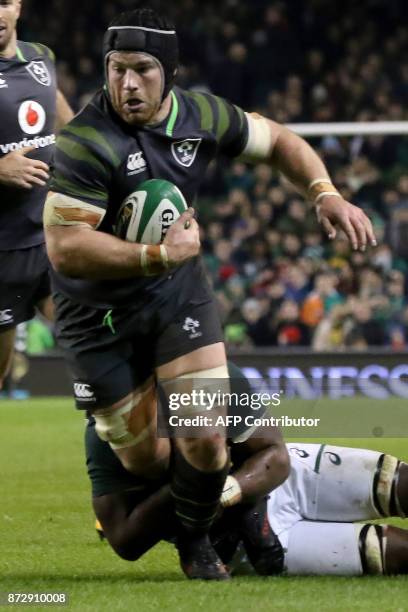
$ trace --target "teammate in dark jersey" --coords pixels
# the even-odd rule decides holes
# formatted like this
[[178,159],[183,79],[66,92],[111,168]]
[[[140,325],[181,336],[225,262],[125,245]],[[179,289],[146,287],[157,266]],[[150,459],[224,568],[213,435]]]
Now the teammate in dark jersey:
[[[362,211],[343,200],[331,183],[324,165],[306,142],[272,121],[245,112],[213,95],[187,92],[173,86],[178,61],[177,36],[170,22],[145,9],[124,13],[110,25],[104,40],[106,86],[62,133],[57,144],[55,170],[44,215],[48,251],[54,270],[57,316],[57,335],[72,367],[77,405],[94,413],[98,434],[110,443],[126,469],[150,477],[168,468],[169,440],[156,437],[155,378],[174,381],[168,392],[179,384],[202,387],[210,378],[227,379],[226,358],[217,311],[198,256],[200,246],[198,226],[189,209],[169,230],[161,246],[130,244],[115,237],[113,227],[120,202],[143,180],[156,177],[174,182],[192,204],[209,162],[218,154],[271,162],[318,206],[321,222],[333,237],[335,224],[345,229],[355,249],[375,240],[370,223]],[[210,433],[194,442],[176,438],[171,485],[179,526],[178,544],[182,566],[189,577],[225,578],[227,573],[211,549],[207,536],[229,468],[225,438]],[[282,466],[282,481],[287,475],[288,463]]]
[[16,26],[21,6],[19,0],[0,0],[0,109],[1,115],[0,138],[0,390],[11,363],[13,352],[16,325],[31,318],[37,308],[50,319],[53,312],[48,275],[48,263],[43,242],[42,210],[47,191],[46,184],[55,139],[54,130],[72,118],[72,113],[62,95],[57,92],[54,59],[52,52],[43,45],[16,41]]

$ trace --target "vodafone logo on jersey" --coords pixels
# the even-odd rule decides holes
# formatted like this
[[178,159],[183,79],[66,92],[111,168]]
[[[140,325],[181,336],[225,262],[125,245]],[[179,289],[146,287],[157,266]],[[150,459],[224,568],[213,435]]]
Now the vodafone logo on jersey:
[[37,134],[42,131],[46,121],[46,113],[43,107],[36,101],[29,100],[22,103],[18,112],[18,120],[21,128],[25,133],[30,135]]

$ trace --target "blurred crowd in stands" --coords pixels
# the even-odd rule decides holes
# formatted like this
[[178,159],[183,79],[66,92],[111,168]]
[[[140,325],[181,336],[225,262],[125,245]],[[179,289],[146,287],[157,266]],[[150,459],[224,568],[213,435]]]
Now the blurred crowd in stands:
[[[330,244],[321,233],[314,214],[292,188],[264,164],[252,169],[239,162],[211,166],[198,202],[204,255],[221,308],[227,341],[234,346],[310,346],[317,350],[366,349],[371,346],[388,346],[395,350],[408,349],[408,138],[403,136],[342,138],[330,136],[311,140],[328,166],[335,183],[345,198],[366,209],[374,224],[379,246],[366,252],[352,252],[343,235]],[[332,2],[325,0],[292,0],[288,2],[228,0],[177,0],[161,5],[175,18],[180,36],[181,60],[178,82],[183,87],[215,92],[248,110],[255,110],[282,123],[302,122],[408,120],[408,3],[404,0],[376,0]],[[57,54],[60,86],[77,110],[102,83],[101,42],[104,28],[118,11],[139,5],[130,0],[88,0],[80,5],[68,0],[48,0],[46,12],[35,10],[39,0],[26,0],[20,37],[48,44]],[[153,1],[147,4],[160,9],[160,3]]]

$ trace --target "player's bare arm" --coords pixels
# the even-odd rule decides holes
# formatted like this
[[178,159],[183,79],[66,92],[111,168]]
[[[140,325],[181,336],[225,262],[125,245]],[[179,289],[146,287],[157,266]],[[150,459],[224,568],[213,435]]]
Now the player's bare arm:
[[194,210],[189,208],[175,223],[170,229],[162,245],[145,245],[127,242],[107,233],[95,231],[103,219],[104,211],[95,206],[59,194],[49,193],[44,213],[44,222],[48,254],[53,267],[59,272],[72,278],[100,279],[104,280],[133,278],[139,276],[160,274],[173,267],[181,264],[198,254],[200,247],[198,224],[193,218]]
[[56,131],[59,132],[62,128],[65,125],[73,118],[74,114],[70,106],[63,93],[59,90],[57,90],[56,101]]
[[[136,560],[159,541],[173,535],[177,526],[174,511],[174,505],[169,485],[165,485],[142,501],[135,502],[134,492],[125,492],[108,494],[92,498],[95,513],[103,527],[104,533],[115,552],[124,559],[132,561]],[[234,448],[239,449],[236,458],[237,463],[240,456],[244,463],[227,479],[221,499],[221,504],[225,507],[237,504],[241,501],[246,504],[262,497],[281,484],[288,474],[290,465],[287,451],[279,432],[276,428],[273,432],[261,438],[252,438],[241,444],[234,445]],[[239,479],[242,489],[241,499],[232,500],[230,493],[230,478]],[[280,475],[273,465],[280,461]],[[160,519],[166,515],[165,523]]]
[[[95,514],[103,527],[104,534],[115,552],[122,558],[129,561],[134,561],[138,559],[160,541],[174,534],[176,527],[173,499],[171,494],[169,485],[165,485],[141,502],[135,503],[133,492],[113,493],[96,497],[92,501]],[[162,521],[165,515],[166,520]]]
[[232,475],[228,476],[221,500],[224,506],[231,506],[240,502],[247,503],[253,503],[259,498],[268,494],[285,481],[289,474],[290,464],[288,452],[279,429],[274,427],[262,433],[262,438],[256,431],[249,439],[242,443],[234,444],[231,453],[233,463],[239,465]]
[[307,199],[315,205],[318,219],[330,239],[335,239],[337,226],[345,232],[354,249],[364,250],[367,245],[376,246],[376,241],[371,222],[361,209],[344,200],[332,183],[324,163],[306,141],[284,126],[256,114],[247,114],[249,133],[248,143],[243,153],[243,157],[255,161],[268,161],[283,174],[300,192]]

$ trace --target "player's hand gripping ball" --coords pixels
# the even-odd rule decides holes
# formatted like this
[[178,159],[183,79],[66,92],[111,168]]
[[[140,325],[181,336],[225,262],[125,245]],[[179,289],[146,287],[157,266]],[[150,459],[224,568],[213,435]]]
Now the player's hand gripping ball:
[[165,180],[159,179],[151,179],[141,183],[136,191],[130,194],[121,205],[116,221],[115,232],[119,238],[132,242],[154,245],[159,244],[164,240],[167,230],[188,207],[183,195],[175,185]]

